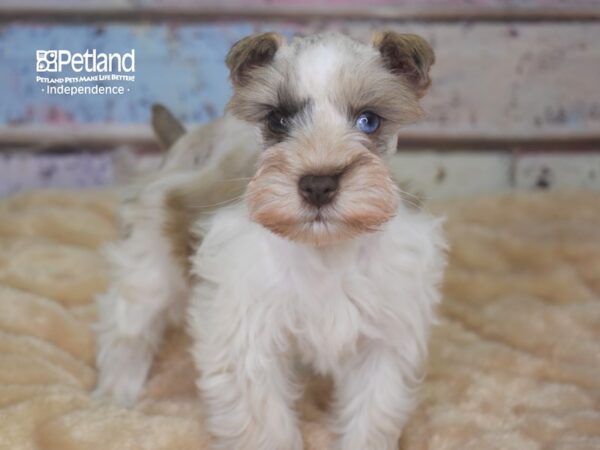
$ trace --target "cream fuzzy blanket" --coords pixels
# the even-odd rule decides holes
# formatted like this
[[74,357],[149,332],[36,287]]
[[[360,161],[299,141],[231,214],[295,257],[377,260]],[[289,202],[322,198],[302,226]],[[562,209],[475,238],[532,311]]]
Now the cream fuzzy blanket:
[[[505,449],[528,450],[600,450],[600,195],[588,193],[558,194],[536,194],[528,193],[434,205],[433,209],[448,215],[447,230],[452,245],[451,260],[446,279],[440,324],[433,335],[428,376],[420,392],[421,402],[403,436],[402,449],[469,450]],[[194,367],[187,352],[188,340],[182,332],[173,331],[155,364],[142,399],[131,411],[88,397],[95,380],[93,323],[95,316],[94,295],[106,288],[108,271],[97,248],[115,235],[113,198],[103,193],[42,192],[18,196],[0,203],[0,449],[20,450],[25,449],[71,450],[207,449],[207,437],[202,427],[202,409],[194,387]],[[301,407],[307,450],[327,450],[329,436],[324,426],[329,386],[322,380],[310,388]]]

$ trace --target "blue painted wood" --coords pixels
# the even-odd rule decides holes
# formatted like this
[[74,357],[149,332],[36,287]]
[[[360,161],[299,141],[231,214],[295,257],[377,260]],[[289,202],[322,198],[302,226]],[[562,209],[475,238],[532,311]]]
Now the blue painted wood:
[[[186,122],[203,122],[220,116],[231,92],[224,57],[233,42],[251,33],[270,30],[278,31],[289,37],[295,34],[334,30],[350,33],[366,42],[374,29],[386,28],[421,34],[431,42],[436,52],[436,62],[432,70],[433,86],[423,103],[428,115],[427,120],[409,127],[423,136],[484,137],[575,136],[598,136],[600,128],[600,91],[597,87],[597,75],[600,69],[600,26],[596,23],[500,23],[488,24],[476,23],[430,24],[410,22],[323,20],[300,23],[247,21],[208,23],[158,23],[54,24],[10,23],[0,28],[0,134],[13,124],[32,125],[57,125],[57,129],[68,130],[70,124],[112,125],[119,126],[148,124],[151,102],[163,102]],[[80,52],[90,49],[105,52],[124,52],[136,49],[136,82],[125,96],[48,96],[35,81],[35,51],[56,48]]]
[[[146,25],[107,24],[103,25],[47,25],[11,24],[0,29],[0,124],[98,123],[136,124],[148,122],[151,102],[162,102],[172,108],[184,121],[201,122],[220,116],[231,93],[224,59],[231,43],[263,27],[246,22],[232,24]],[[95,49],[99,52],[125,52],[136,49],[136,79],[134,83],[99,82],[104,85],[126,84],[132,90],[122,96],[90,95],[67,96],[63,95],[49,95],[41,90],[46,86],[36,83],[35,54],[40,49],[63,49],[81,53],[88,49]],[[293,25],[268,26],[291,36],[297,30]],[[83,75],[67,71],[66,76]]]

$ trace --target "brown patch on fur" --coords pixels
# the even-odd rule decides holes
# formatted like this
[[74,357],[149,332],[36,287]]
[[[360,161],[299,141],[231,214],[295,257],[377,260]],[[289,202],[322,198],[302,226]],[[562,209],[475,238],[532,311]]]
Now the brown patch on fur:
[[381,126],[376,132],[366,136],[372,143],[375,152],[382,154],[388,151],[391,141],[396,139],[399,130],[402,126],[416,122],[424,117],[425,113],[419,103],[419,98],[423,93],[416,92],[413,81],[392,71],[374,65],[372,60],[366,59],[355,64],[351,71],[343,69],[337,76],[338,82],[335,94],[335,101],[339,109],[346,110],[350,122],[354,123],[360,114],[365,111],[371,111],[382,118]]
[[230,158],[224,158],[219,165],[207,172],[200,172],[197,177],[168,191],[165,196],[164,205],[166,217],[163,228],[163,233],[169,242],[172,254],[179,263],[186,274],[190,274],[190,258],[201,241],[201,236],[194,232],[193,225],[202,215],[209,214],[217,208],[237,199],[242,195],[247,185],[247,180],[243,177],[249,169],[239,166],[243,162],[233,153]]
[[[291,42],[289,51],[271,64],[264,64],[254,68],[244,85],[235,85],[234,95],[227,109],[240,119],[254,123],[262,128],[265,147],[259,168],[248,187],[247,198],[251,219],[276,233],[293,240],[316,245],[323,245],[378,229],[395,214],[400,198],[399,191],[379,155],[396,148],[396,137],[401,126],[415,121],[425,115],[417,100],[421,93],[411,71],[401,70],[400,61],[395,60],[396,66],[388,67],[386,58],[392,57],[391,42],[403,47],[402,61],[413,64],[428,77],[425,62],[432,62],[421,47],[428,44],[417,36],[392,34],[375,40],[380,52],[341,36],[321,35]],[[319,97],[311,97],[311,78],[296,66],[307,62],[299,59],[304,52],[330,38],[333,50],[339,51],[341,55],[336,71],[329,76],[326,93],[318,92]],[[298,192],[298,180],[305,175],[340,175],[340,189],[331,203],[320,208],[307,204]],[[383,118],[380,128],[368,136],[356,129],[355,122],[359,114],[367,109]],[[269,115],[274,113],[290,119],[289,127],[273,133],[268,130]],[[422,53],[426,56],[414,56],[412,52]]]
[[287,172],[291,170],[291,163],[284,152],[277,151],[276,147],[272,147],[264,153],[259,169],[249,184],[247,194],[248,202],[251,218],[277,234],[285,235],[285,230],[297,222],[296,211],[278,206],[285,206],[286,197],[296,195],[296,187],[290,188],[294,181],[299,175],[292,174],[288,175],[292,180],[285,180]]
[[[285,142],[267,149],[263,155],[259,169],[248,186],[247,199],[251,218],[275,233],[293,240],[316,245],[323,245],[352,237],[358,234],[375,231],[395,214],[399,199],[397,190],[383,161],[369,150],[357,133],[344,136],[337,136],[325,127],[317,130],[311,130],[310,134],[292,142]],[[306,204],[299,194],[297,184],[300,177],[307,174],[340,174],[340,188],[332,203],[319,209]]]
[[[310,101],[300,99],[296,96],[288,83],[281,83],[277,90],[277,103],[274,105],[264,105],[266,115],[263,119],[263,124],[261,128],[264,143],[269,146],[280,142],[288,136],[299,116],[305,117],[310,105]],[[282,118],[287,121],[288,127],[284,130],[277,130],[272,128],[269,123],[271,115]]]
[[412,123],[423,117],[424,113],[414,93],[411,85],[407,83],[405,79],[382,69],[374,70],[371,64],[365,63],[354,66],[353,72],[341,71],[337,76],[338,83],[335,93],[335,103],[341,111],[346,111],[350,120],[354,121],[360,113],[366,110],[372,111],[387,121],[397,125],[403,125]]
[[383,119],[380,128],[374,133],[366,136],[373,143],[374,151],[385,153],[388,149],[391,139],[396,137],[401,126],[413,123],[424,117],[425,113],[420,105],[412,85],[403,77],[397,75],[374,63],[374,59],[365,59],[354,64],[351,71],[343,68],[336,75],[337,84],[332,93],[334,101],[338,110],[345,112],[350,124],[354,124],[359,115],[365,111],[372,111]]
[[269,32],[246,37],[237,42],[233,45],[226,58],[226,63],[230,71],[230,76],[234,85],[244,86],[249,81],[251,69],[267,65],[272,61],[277,51],[284,43],[285,39],[282,35],[273,32]]
[[169,241],[171,252],[175,259],[181,266],[185,274],[189,276],[191,272],[191,266],[190,259],[194,250],[199,242],[197,238],[192,235],[191,228],[196,216],[195,211],[191,208],[184,192],[178,189],[173,189],[167,193],[164,204],[166,217],[163,229],[164,235]]
[[375,33],[372,39],[372,44],[380,51],[385,65],[394,74],[403,76],[411,85],[419,98],[424,96],[431,83],[429,75],[429,70],[435,61],[435,56],[432,48],[422,37],[412,34],[402,34],[389,31],[383,32]]
[[252,72],[252,76],[244,86],[235,86],[234,93],[226,107],[226,111],[231,113],[239,119],[249,122],[263,122],[266,118],[268,114],[279,102],[278,95],[279,94],[278,87],[283,81],[283,75],[269,66],[256,68]]
[[359,162],[353,170],[342,178],[340,188],[348,192],[350,200],[347,205],[343,205],[345,222],[349,226],[353,228],[357,233],[375,231],[395,214],[398,204],[398,192],[387,168],[381,159],[371,153],[366,153],[360,157]]

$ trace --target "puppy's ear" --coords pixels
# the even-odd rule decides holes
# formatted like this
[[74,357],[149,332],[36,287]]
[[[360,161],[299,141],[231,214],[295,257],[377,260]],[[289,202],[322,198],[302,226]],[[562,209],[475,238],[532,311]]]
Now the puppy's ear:
[[226,58],[226,63],[230,71],[230,76],[234,86],[241,86],[247,83],[252,69],[265,66],[272,62],[277,51],[285,42],[285,37],[277,33],[271,32],[253,35],[244,38],[233,45]]
[[169,149],[186,131],[182,123],[162,104],[155,103],[152,106],[151,122],[154,133],[163,149]]
[[389,31],[375,33],[372,38],[372,44],[380,52],[386,67],[395,74],[402,76],[408,81],[419,98],[425,95],[431,83],[429,72],[430,67],[434,64],[435,56],[432,47],[422,37],[412,34],[402,34]]

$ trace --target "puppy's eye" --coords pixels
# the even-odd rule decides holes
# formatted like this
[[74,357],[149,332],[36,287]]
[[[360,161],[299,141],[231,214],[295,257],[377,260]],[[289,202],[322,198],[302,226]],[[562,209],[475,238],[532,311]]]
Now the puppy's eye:
[[290,121],[288,117],[283,116],[283,115],[275,111],[271,111],[267,117],[267,124],[270,130],[275,133],[284,133],[288,131],[290,125]]
[[378,115],[371,111],[363,111],[358,117],[355,124],[356,128],[360,131],[367,134],[371,134],[375,132],[380,127],[381,119]]

